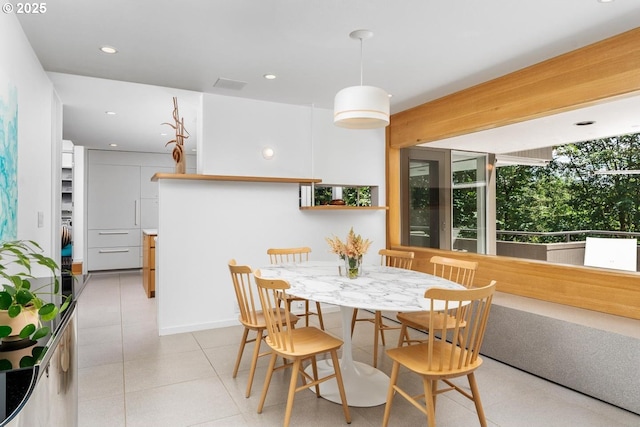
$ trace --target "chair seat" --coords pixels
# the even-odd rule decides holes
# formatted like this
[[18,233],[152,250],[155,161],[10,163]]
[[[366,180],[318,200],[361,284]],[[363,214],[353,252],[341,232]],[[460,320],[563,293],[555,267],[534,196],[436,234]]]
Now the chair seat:
[[[327,352],[338,348],[344,344],[342,340],[331,335],[315,327],[304,327],[291,330],[292,338],[295,344],[294,351],[277,349],[278,354],[285,356],[313,355]],[[271,346],[271,341],[269,337],[265,337],[265,342]],[[288,333],[286,331],[282,333]]]
[[[479,357],[467,366],[459,369],[452,369],[446,368],[447,375],[443,377],[443,372],[439,370],[431,370],[427,369],[428,364],[426,362],[428,355],[429,344],[425,343],[420,344],[390,349],[386,350],[387,355],[393,360],[398,362],[407,368],[421,375],[440,379],[450,377],[457,377],[472,372],[482,364],[482,359]],[[433,354],[433,360],[451,360],[451,353],[454,352],[453,358],[459,358],[461,348],[445,341],[434,341]]]
[[[429,311],[422,311],[418,312],[402,312],[397,314],[397,319],[408,326],[416,329],[425,330],[429,329],[430,316],[434,316],[434,328],[438,329],[442,329],[445,324],[447,329],[454,329],[456,321],[454,317],[438,312],[433,313]],[[464,327],[464,323],[459,326]]]
[[[238,319],[243,326],[252,329],[266,329],[266,319],[261,311],[257,311],[256,314],[255,322],[250,322],[242,320],[242,315],[239,315]],[[290,314],[292,324],[296,324],[299,320],[299,316],[293,315],[295,314]],[[285,310],[281,308],[278,310],[284,315]]]

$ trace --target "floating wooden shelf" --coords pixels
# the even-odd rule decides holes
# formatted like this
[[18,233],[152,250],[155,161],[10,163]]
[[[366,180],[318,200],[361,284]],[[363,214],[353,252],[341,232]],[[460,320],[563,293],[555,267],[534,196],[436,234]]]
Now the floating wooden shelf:
[[192,174],[182,174],[160,173],[155,173],[150,181],[157,181],[161,179],[194,180],[223,181],[259,182],[286,183],[296,183],[305,184],[318,183],[322,181],[321,179],[309,178],[297,178],[275,177],[245,176],[214,175]]
[[319,205],[317,206],[301,206],[299,210],[388,210],[388,206],[356,206],[334,205]]

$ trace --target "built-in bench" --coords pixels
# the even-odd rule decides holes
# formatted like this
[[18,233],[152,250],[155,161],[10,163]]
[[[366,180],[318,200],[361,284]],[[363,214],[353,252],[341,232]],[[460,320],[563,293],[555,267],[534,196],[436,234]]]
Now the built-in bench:
[[482,349],[482,353],[489,357],[588,395],[636,413],[640,414],[640,320],[632,319],[504,293],[496,292]]

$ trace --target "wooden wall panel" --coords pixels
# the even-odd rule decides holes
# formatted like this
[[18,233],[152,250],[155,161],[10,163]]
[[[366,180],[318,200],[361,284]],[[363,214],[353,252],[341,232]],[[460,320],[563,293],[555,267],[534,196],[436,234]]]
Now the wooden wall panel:
[[503,292],[605,313],[636,319],[640,319],[640,275],[633,273],[585,267],[554,264],[538,261],[507,257],[455,252],[424,248],[394,246],[393,249],[414,251],[416,256],[414,260],[412,269],[432,274],[433,267],[429,260],[434,254],[480,262],[475,279],[475,286],[487,284],[492,280],[497,280],[497,290]]
[[402,112],[392,115],[389,127],[389,145],[393,148],[401,148],[498,127],[588,106],[612,98],[640,92],[640,27],[635,29],[506,75]]

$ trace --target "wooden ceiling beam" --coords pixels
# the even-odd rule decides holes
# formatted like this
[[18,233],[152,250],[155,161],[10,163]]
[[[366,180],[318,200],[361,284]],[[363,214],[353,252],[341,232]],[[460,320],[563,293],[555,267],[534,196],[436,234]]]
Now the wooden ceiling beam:
[[479,131],[503,126],[592,105],[607,100],[640,92],[640,27],[492,80],[392,115],[388,131],[390,148],[403,148]]

